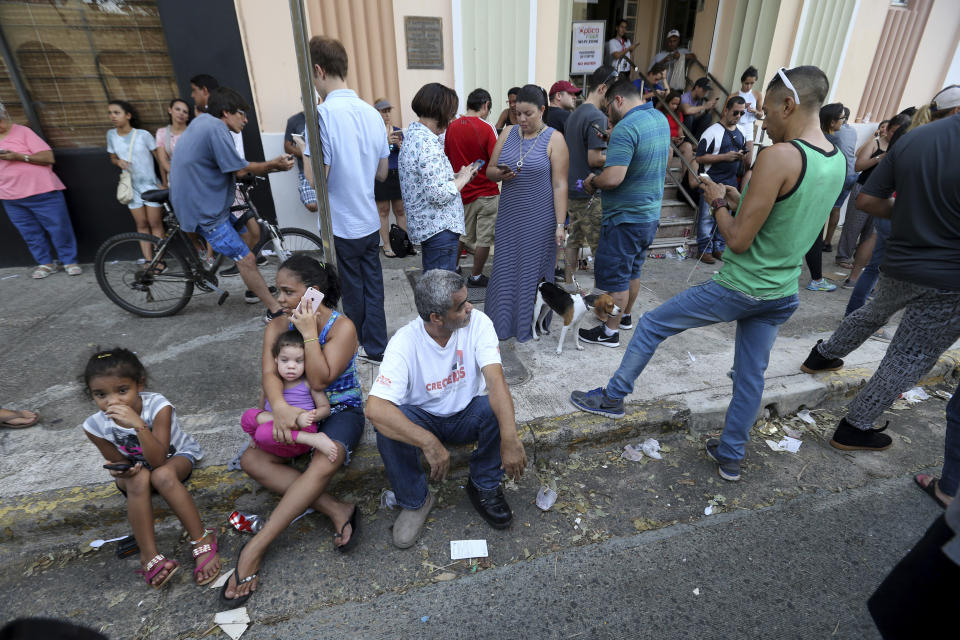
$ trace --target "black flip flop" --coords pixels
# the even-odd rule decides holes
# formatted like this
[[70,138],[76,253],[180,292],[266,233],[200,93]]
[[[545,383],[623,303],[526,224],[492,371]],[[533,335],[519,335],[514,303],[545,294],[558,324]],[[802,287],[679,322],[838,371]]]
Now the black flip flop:
[[345,528],[348,524],[351,526],[351,536],[347,543],[339,546],[335,545],[334,548],[341,553],[345,553],[353,548],[358,537],[358,518],[357,518],[359,510],[356,505],[349,520],[341,527],[340,531],[334,534],[334,539],[336,540],[343,537],[343,535]]
[[239,607],[247,602],[254,592],[252,591],[244,596],[231,599],[226,597],[225,595],[231,578],[236,578],[237,584],[237,589],[242,584],[249,582],[258,577],[257,573],[252,574],[246,578],[242,579],[239,578],[239,559],[242,552],[249,540],[240,548],[237,554],[237,558],[235,571],[228,577],[221,590],[220,595],[220,601],[226,605],[235,608]]
[[[913,477],[914,481],[920,489],[934,500],[941,508],[946,509],[947,505],[937,496],[936,491],[938,480],[938,478],[924,474],[918,474]],[[925,476],[931,478],[925,487],[919,480],[920,476]]]

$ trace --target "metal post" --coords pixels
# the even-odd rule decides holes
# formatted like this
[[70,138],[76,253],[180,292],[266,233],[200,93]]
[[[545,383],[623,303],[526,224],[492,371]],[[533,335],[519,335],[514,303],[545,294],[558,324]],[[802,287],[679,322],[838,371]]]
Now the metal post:
[[0,56],[2,56],[4,63],[8,70],[10,77],[29,123],[31,127],[38,136],[44,137],[42,127],[38,115],[35,110],[27,89],[8,43],[1,29],[0,30]]
[[331,217],[323,155],[316,112],[316,106],[314,87],[312,81],[312,66],[309,50],[309,41],[303,0],[289,0],[291,19],[299,73],[300,86],[306,126],[306,132],[311,154],[305,161],[309,160],[313,173],[315,190],[317,194],[318,212],[320,224],[320,233],[324,247],[324,254],[326,262],[336,267],[336,256],[333,237]]

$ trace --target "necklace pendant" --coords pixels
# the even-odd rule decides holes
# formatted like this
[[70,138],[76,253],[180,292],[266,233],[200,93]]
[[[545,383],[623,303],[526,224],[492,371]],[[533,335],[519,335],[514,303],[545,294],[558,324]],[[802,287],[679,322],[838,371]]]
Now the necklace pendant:
[[518,169],[522,168],[523,164],[522,158],[521,160],[516,161],[516,165],[517,169]]

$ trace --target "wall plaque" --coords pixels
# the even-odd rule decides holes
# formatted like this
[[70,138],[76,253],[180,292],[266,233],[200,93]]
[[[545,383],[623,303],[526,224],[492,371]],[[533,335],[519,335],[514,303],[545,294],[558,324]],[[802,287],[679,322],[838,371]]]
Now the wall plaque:
[[404,16],[404,24],[408,69],[444,69],[442,22],[440,17]]

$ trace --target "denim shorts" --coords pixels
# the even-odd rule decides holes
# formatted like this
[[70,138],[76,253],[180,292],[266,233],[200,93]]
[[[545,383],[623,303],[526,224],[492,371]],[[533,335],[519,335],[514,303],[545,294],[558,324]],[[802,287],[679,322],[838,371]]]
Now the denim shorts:
[[334,413],[319,423],[319,432],[325,434],[333,441],[342,445],[345,450],[345,457],[344,466],[349,466],[353,452],[359,444],[365,425],[365,418],[362,408],[349,407]]
[[198,231],[207,241],[214,250],[236,262],[242,259],[250,252],[240,235],[235,229],[230,219],[224,219],[215,226],[209,229],[198,227]]
[[595,286],[603,291],[614,292],[628,291],[630,280],[639,278],[648,248],[655,236],[659,223],[658,219],[646,222],[614,224],[604,222],[601,227],[595,263]]

